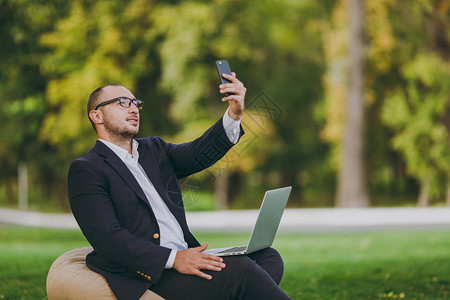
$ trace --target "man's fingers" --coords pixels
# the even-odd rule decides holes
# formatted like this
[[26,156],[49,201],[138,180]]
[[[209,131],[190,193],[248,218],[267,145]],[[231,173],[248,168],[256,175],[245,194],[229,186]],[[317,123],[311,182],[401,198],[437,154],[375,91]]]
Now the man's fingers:
[[224,73],[222,73],[222,77],[224,77],[224,78],[229,80],[233,83],[237,82],[241,82],[237,79],[236,74],[237,73],[232,72],[231,75]]
[[219,266],[215,266],[211,264],[202,264],[198,266],[198,269],[201,270],[208,270],[217,271],[221,271],[223,268]]
[[208,280],[211,280],[212,278],[212,276],[208,274],[202,272],[198,270],[196,270],[196,271],[192,273],[192,274]]
[[213,262],[212,265],[222,269],[226,267],[226,264],[222,262]]
[[220,89],[220,93],[228,93],[236,95],[241,95],[243,93],[243,89],[232,87],[228,87],[230,88],[226,88]]
[[234,100],[239,102],[240,98],[238,96],[234,95],[232,95],[222,98],[222,102],[226,102],[229,101]]
[[199,269],[207,269],[216,271],[220,271],[227,266],[223,263],[223,258],[216,256],[207,254],[203,254],[201,258],[202,258],[202,260],[198,262],[196,268]]
[[226,267],[225,263],[223,263],[223,258],[222,260],[219,256],[218,258],[220,259],[213,259],[215,260],[209,259],[205,259],[201,262],[203,262],[203,264],[208,264],[219,267],[224,268]]
[[[198,271],[203,274],[205,274],[199,270],[208,270],[215,271],[219,272],[220,271],[227,266],[223,263],[212,261],[207,261],[207,262],[197,265]],[[195,273],[197,273],[196,270]]]
[[239,79],[235,79],[234,78],[235,82],[229,83],[224,83],[219,85],[219,87],[220,89],[234,87],[244,87],[243,83],[238,80]]
[[223,262],[223,258],[215,255],[200,253],[208,247],[206,243],[202,245],[194,248],[193,248],[177,252],[177,256],[174,263],[174,267],[178,272],[186,274],[190,274],[195,275],[208,280],[212,279],[212,276],[199,270],[202,270],[220,271],[227,266]]
[[206,254],[202,253],[202,259],[206,260],[215,261],[221,263],[223,262],[223,258],[222,257],[209,254]]
[[228,96],[223,98],[222,97],[222,102],[228,102],[226,101],[236,100],[231,97],[233,96]]

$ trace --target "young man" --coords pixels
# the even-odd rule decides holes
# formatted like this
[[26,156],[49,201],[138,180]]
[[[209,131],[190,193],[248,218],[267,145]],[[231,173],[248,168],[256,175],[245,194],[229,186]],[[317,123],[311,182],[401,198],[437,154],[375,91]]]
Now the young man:
[[231,83],[219,85],[220,93],[231,93],[221,100],[229,103],[229,107],[222,118],[197,139],[191,142],[178,145],[167,143],[159,137],[133,138],[138,134],[140,119],[139,110],[144,104],[122,85],[108,85],[95,90],[90,96],[87,107],[88,116],[98,136],[95,146],[82,157],[73,161],[68,174],[68,194],[73,213],[83,233],[94,249],[86,258],[87,267],[103,275],[118,299],[139,299],[148,288],[166,299],[285,299],[289,298],[278,286],[283,274],[283,262],[277,251],[271,248],[265,249],[249,255],[223,258],[202,253],[207,248],[207,244],[200,245],[188,228],[180,189],[177,180],[207,168],[220,159],[239,139],[243,133],[240,122],[244,107],[245,87],[232,72],[232,76],[224,74],[224,78],[229,79]]

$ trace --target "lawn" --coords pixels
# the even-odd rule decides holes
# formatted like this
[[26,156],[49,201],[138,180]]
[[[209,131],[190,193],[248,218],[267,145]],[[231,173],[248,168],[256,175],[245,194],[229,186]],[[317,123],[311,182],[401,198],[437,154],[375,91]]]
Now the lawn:
[[[285,274],[281,286],[293,299],[450,299],[450,230],[416,231],[316,234],[279,234],[274,245],[281,253],[285,261]],[[0,299],[46,299],[45,284],[47,272],[54,259],[64,252],[77,247],[85,247],[87,243],[79,231],[69,230],[37,229],[32,228],[0,225]],[[202,242],[208,241],[211,247],[245,244],[248,238],[248,234],[197,234],[198,239]]]

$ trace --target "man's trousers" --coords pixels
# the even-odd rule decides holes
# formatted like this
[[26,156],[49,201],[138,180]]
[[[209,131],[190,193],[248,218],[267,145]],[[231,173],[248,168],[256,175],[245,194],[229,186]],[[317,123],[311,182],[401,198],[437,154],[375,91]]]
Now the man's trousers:
[[290,299],[278,286],[283,276],[284,266],[280,255],[274,248],[268,248],[247,255],[231,256],[223,257],[226,267],[220,271],[201,270],[203,272],[212,275],[212,280],[207,280],[194,275],[190,275],[182,274],[173,269],[169,269],[165,270],[157,285],[150,287],[151,290],[168,300],[175,299],[212,299],[216,300],[223,299],[256,299],[260,300],[265,299]]

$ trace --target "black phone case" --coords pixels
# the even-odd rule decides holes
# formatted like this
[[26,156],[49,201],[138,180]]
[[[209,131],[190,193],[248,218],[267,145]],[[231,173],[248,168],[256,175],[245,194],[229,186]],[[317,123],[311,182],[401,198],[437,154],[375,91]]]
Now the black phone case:
[[222,84],[225,83],[230,83],[232,82],[228,80],[224,78],[223,78],[221,74],[223,73],[231,75],[231,71],[227,60],[219,60],[215,62],[216,64],[217,70]]
[[[219,60],[214,63],[216,63],[216,67],[222,84],[226,83],[230,83],[232,82],[228,80],[224,78],[223,78],[221,74],[223,74],[223,73],[231,75],[231,71],[227,60]],[[232,94],[228,93],[223,94],[226,96],[230,96]]]

